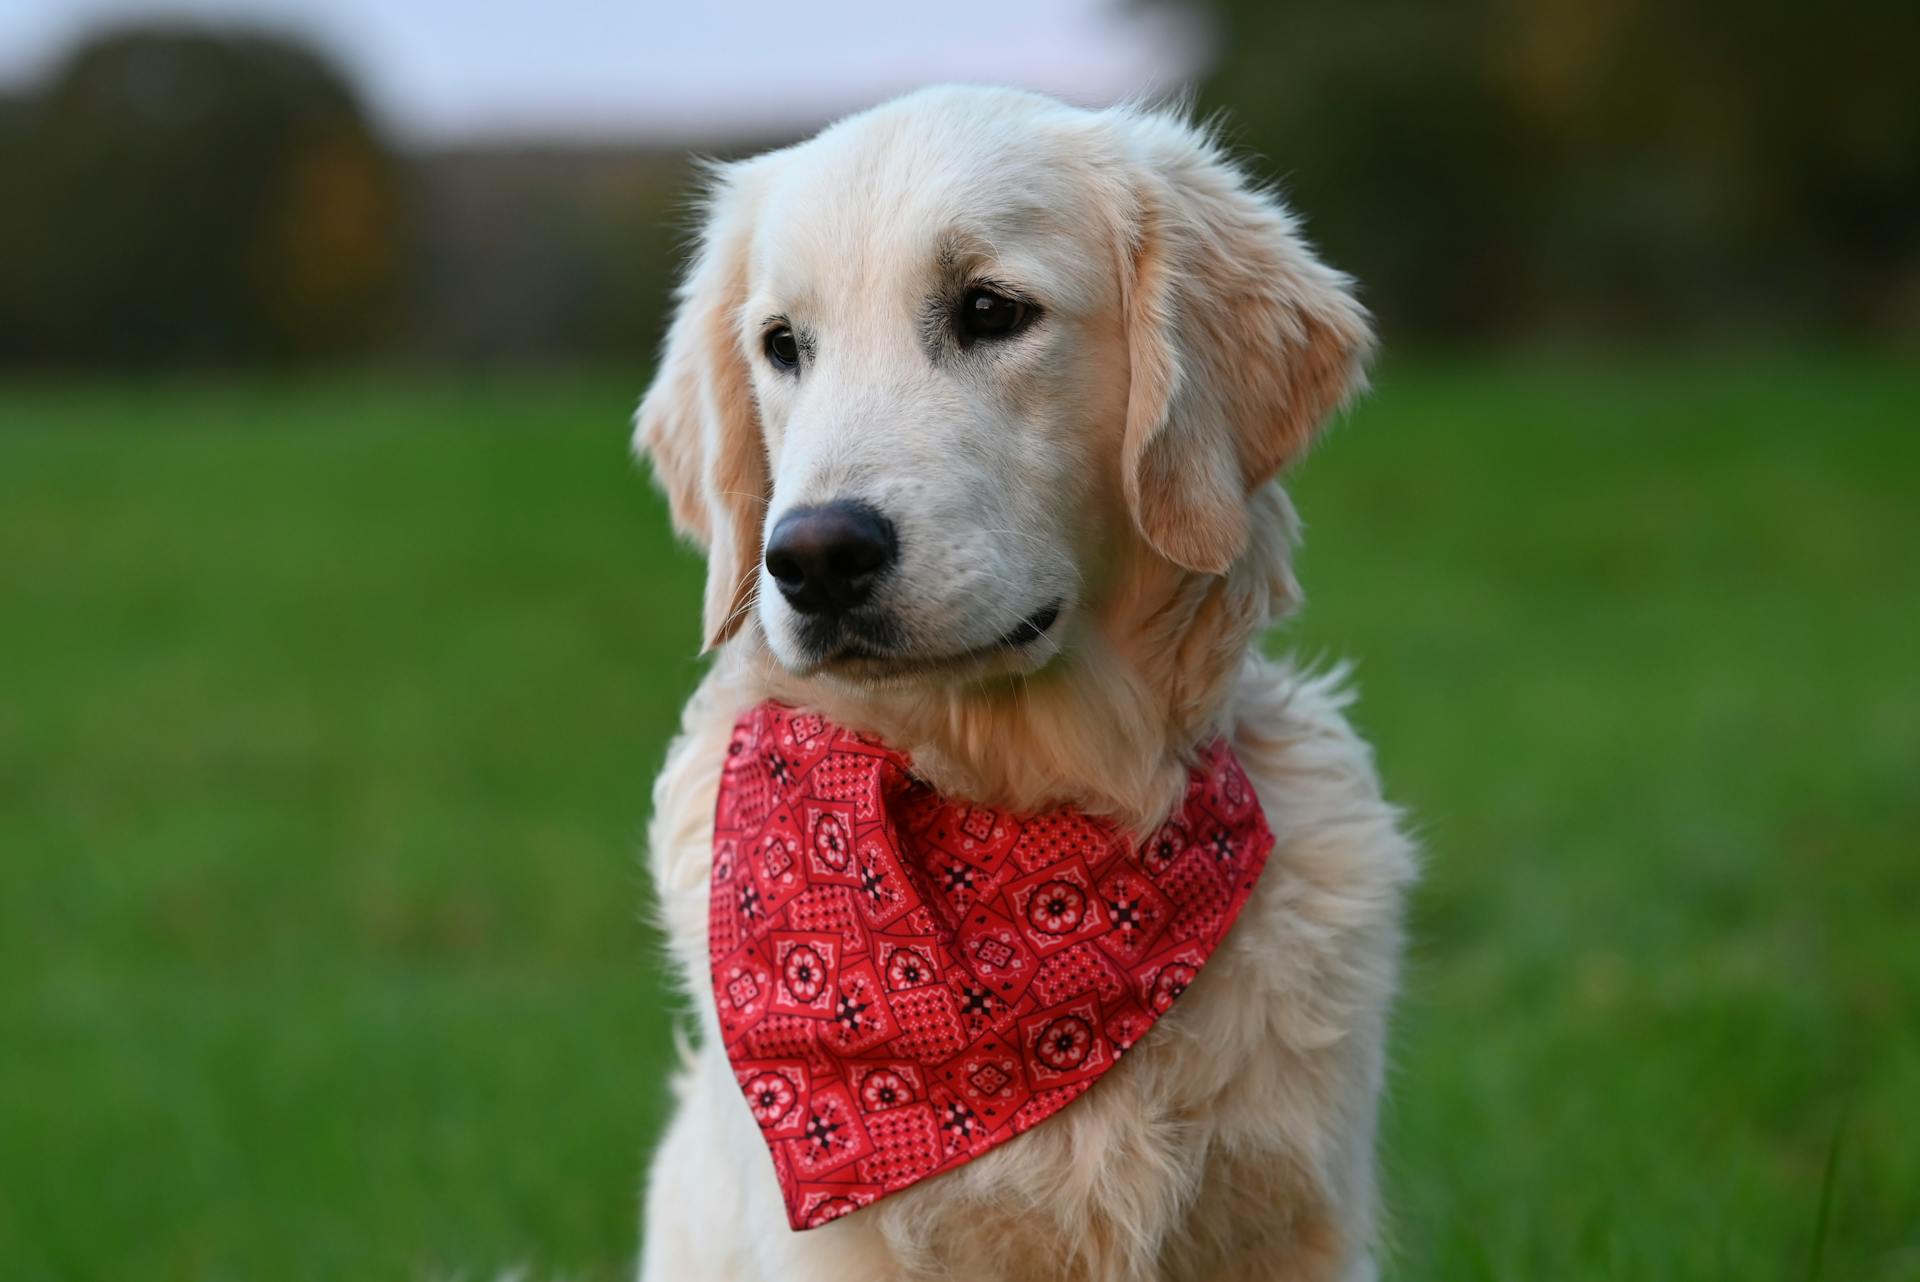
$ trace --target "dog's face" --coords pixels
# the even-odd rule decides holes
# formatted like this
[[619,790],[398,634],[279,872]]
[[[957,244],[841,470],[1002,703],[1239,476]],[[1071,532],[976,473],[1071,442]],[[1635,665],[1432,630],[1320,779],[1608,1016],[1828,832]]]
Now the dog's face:
[[1117,448],[1126,364],[1118,315],[1120,262],[1108,228],[1092,225],[1076,176],[1048,163],[1048,142],[1013,130],[999,145],[962,152],[936,128],[876,151],[864,130],[830,134],[789,156],[765,195],[749,252],[749,290],[741,321],[771,480],[757,617],[774,653],[788,668],[878,677],[1016,670],[1045,662],[1078,601],[1083,568],[1107,505],[1093,461],[1105,427],[1109,452]]
[[638,421],[683,528],[709,546],[708,635],[716,643],[755,616],[773,654],[790,671],[861,681],[959,681],[1029,671],[1059,655],[1135,544],[1191,573],[1225,573],[1247,542],[1248,493],[1269,479],[1353,383],[1366,341],[1364,320],[1339,278],[1312,260],[1279,207],[1256,193],[1190,128],[1163,117],[1079,111],[1027,95],[984,89],[921,93],[839,125],[809,142],[723,171],[659,376]]

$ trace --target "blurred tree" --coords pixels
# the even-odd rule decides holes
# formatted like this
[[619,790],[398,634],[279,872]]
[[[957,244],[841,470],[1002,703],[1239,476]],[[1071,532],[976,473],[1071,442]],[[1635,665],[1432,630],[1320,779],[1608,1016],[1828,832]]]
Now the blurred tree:
[[99,35],[78,48],[39,97],[0,112],[0,145],[14,189],[0,229],[0,355],[25,360],[139,365],[307,358],[362,350],[382,334],[400,266],[401,212],[395,168],[349,85],[316,54],[281,37],[143,25]]
[[1875,328],[1920,326],[1920,79],[1911,66],[1920,42],[1920,6],[1909,0],[1859,0],[1819,8],[1727,0],[1287,0],[1212,0],[1222,27],[1221,61],[1203,90],[1203,106],[1227,109],[1234,139],[1267,158],[1332,260],[1358,275],[1389,328],[1436,334],[1658,328],[1689,324]]
[[28,189],[25,183],[29,102],[21,97],[0,93],[0,173],[15,190],[10,196],[0,197],[0,360],[13,353],[23,353],[28,349],[32,322],[26,310],[27,285],[23,277],[31,260],[30,233],[31,202],[22,196]]
[[[1908,66],[1920,41],[1920,5],[1910,0],[1854,0],[1824,9],[1706,0],[1139,0],[1208,5],[1221,22],[1220,61],[1203,88],[1202,107],[1224,109],[1230,135],[1290,192],[1331,261],[1355,273],[1388,331],[1433,336],[1601,334],[1721,329],[1920,331],[1920,79]],[[148,25],[102,34],[76,50],[37,96],[0,100],[0,363],[147,364],[305,359],[383,350],[431,360],[645,359],[665,307],[687,175],[679,156],[631,147],[488,146],[394,159],[344,79],[316,54],[278,37]]]
[[407,355],[434,362],[647,360],[656,347],[679,257],[677,238],[685,230],[689,167],[680,153],[616,146],[539,146],[504,143],[415,155],[409,161],[410,203],[419,228],[411,270],[405,345]]

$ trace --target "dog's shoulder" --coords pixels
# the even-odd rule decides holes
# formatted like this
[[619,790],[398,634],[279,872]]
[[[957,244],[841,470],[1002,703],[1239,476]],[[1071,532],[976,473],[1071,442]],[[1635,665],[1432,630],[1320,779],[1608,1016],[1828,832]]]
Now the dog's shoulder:
[[[1385,798],[1371,747],[1355,729],[1347,714],[1356,697],[1349,669],[1344,665],[1309,671],[1291,660],[1248,659],[1237,681],[1231,706],[1231,736],[1234,749],[1264,805],[1280,849],[1317,834],[1332,838],[1358,839],[1363,846],[1382,836],[1382,827],[1398,837],[1402,813]],[[1410,841],[1382,841],[1376,855],[1403,881],[1414,873]]]
[[1296,945],[1303,935],[1321,940],[1329,954],[1317,963],[1339,969],[1359,963],[1373,973],[1366,1005],[1385,1000],[1398,947],[1404,896],[1418,872],[1418,853],[1401,810],[1385,798],[1371,748],[1346,715],[1355,698],[1348,670],[1343,665],[1312,672],[1291,662],[1253,658],[1245,665],[1234,693],[1233,747],[1259,797],[1276,839],[1259,901],[1242,935],[1267,943]]
[[739,716],[760,699],[760,692],[739,666],[723,654],[685,705],[679,731],[669,745],[654,787],[652,813],[647,832],[647,857],[656,903],[656,920],[684,974],[697,974],[705,955],[714,806],[728,743]]

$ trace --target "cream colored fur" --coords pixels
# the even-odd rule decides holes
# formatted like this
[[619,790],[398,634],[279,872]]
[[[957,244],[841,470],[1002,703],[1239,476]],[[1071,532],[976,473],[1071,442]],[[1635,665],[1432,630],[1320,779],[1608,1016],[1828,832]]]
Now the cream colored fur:
[[[641,1275],[645,1282],[1214,1282],[1372,1278],[1376,1234],[1372,1147],[1403,894],[1415,860],[1343,710],[1341,683],[1259,658],[1259,633],[1294,603],[1292,510],[1273,478],[1358,384],[1371,338],[1345,279],[1316,262],[1277,200],[1252,188],[1205,136],[1172,116],[1125,110],[1088,112],[1009,90],[924,91],[841,123],[810,142],[721,170],[660,371],[636,422],[682,531],[709,551],[705,632],[716,653],[658,781],[649,846],[659,912],[698,1024],[648,1186]],[[1040,1127],[969,1164],[816,1230],[789,1231],[768,1157],[721,1049],[707,977],[706,919],[713,799],[730,727],[741,711],[768,696],[812,706],[909,751],[919,771],[948,793],[1021,809],[1070,802],[1145,832],[1171,808],[1195,743],[1229,733],[1278,837],[1267,871],[1232,933],[1176,1007],[1091,1092]],[[763,531],[784,509],[850,493],[882,506],[901,528],[902,559],[884,598],[916,653],[971,657],[851,677],[807,656],[757,561]],[[1015,284],[1043,307],[1033,331],[991,352],[956,358],[927,336],[925,301],[950,277]],[[814,348],[796,377],[766,363],[760,341],[770,316],[803,328]],[[1064,602],[1059,623],[1031,646],[991,645],[1045,598]]]

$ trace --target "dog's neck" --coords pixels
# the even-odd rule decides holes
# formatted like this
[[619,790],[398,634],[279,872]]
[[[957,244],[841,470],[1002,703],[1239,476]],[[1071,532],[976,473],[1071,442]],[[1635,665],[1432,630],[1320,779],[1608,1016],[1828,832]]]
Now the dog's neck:
[[1276,485],[1256,496],[1256,534],[1246,553],[1225,576],[1194,575],[1170,564],[1130,541],[1115,579],[1127,588],[1088,612],[1056,661],[1030,676],[982,684],[860,689],[829,679],[795,677],[778,668],[756,628],[743,631],[722,657],[760,697],[816,708],[835,721],[875,736],[911,755],[916,771],[945,794],[1024,811],[1067,802],[1143,833],[1158,824],[1180,799],[1194,747],[1232,729],[1230,697],[1238,673],[1268,621],[1290,609],[1298,594],[1289,570],[1293,512]]

